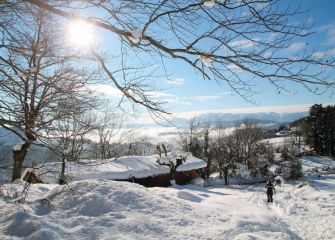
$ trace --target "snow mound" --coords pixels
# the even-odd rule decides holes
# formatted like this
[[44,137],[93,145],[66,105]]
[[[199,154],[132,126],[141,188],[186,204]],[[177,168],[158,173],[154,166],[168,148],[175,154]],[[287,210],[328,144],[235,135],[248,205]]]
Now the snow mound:
[[6,232],[8,235],[20,237],[26,237],[30,235],[34,232],[36,231],[38,226],[29,219],[29,214],[23,212],[19,212],[15,214],[14,214],[11,219],[11,223],[8,226],[6,230]]
[[205,181],[204,180],[204,179],[200,177],[197,177],[193,179],[190,183],[196,185],[200,187],[203,187]]
[[182,199],[193,202],[198,202],[198,203],[202,201],[202,199],[194,194],[188,192],[182,191],[181,191],[177,193],[177,196],[181,199]]
[[[30,190],[26,202],[19,204],[0,196],[0,239],[131,239],[188,239],[192,240],[203,239],[271,239],[284,240],[307,239],[332,239],[335,234],[332,224],[335,220],[334,204],[335,196],[334,188],[335,176],[331,175],[319,178],[309,179],[308,184],[298,188],[298,183],[288,183],[282,188],[278,188],[274,198],[275,202],[272,206],[265,203],[264,185],[248,186],[232,186],[228,188],[202,188],[195,185],[189,185],[166,188],[146,188],[140,185],[126,182],[94,179],[77,181],[73,182],[68,185],[34,184],[30,186]],[[20,188],[22,181],[16,181],[12,188]]]
[[[192,208],[189,203],[197,202],[198,196],[176,190],[177,194],[164,194],[154,189],[148,189],[140,185],[126,182],[102,180],[87,180],[73,182],[69,185],[59,186],[54,185],[54,188],[36,198],[36,196],[20,206],[9,202],[5,206],[0,198],[0,239],[13,239],[23,237],[27,239],[111,239],[155,239],[159,238],[168,239],[174,239],[176,235],[180,237],[177,230],[182,226],[188,228],[190,234],[185,234],[194,239],[198,239],[202,236],[201,222],[194,224],[197,214],[192,212]],[[32,188],[41,188],[44,184],[34,184]],[[181,196],[182,200],[175,196]],[[197,233],[193,229],[198,229]]]

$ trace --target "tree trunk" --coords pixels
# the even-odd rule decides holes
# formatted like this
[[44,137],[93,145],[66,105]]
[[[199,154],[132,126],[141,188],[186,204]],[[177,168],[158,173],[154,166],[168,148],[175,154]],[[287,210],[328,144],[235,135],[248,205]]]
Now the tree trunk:
[[25,142],[21,147],[22,148],[18,150],[14,150],[13,148],[13,156],[14,162],[12,174],[12,181],[14,181],[21,178],[22,166],[27,153],[29,148],[31,144],[29,142]]
[[62,164],[61,173],[59,181],[59,184],[62,185],[66,183],[65,176],[65,167],[66,165],[65,158],[63,155],[62,160]]
[[212,159],[208,158],[206,170],[206,174],[207,180],[210,176],[211,170],[211,160]]
[[228,170],[224,170],[224,175],[225,185],[229,185],[228,178]]

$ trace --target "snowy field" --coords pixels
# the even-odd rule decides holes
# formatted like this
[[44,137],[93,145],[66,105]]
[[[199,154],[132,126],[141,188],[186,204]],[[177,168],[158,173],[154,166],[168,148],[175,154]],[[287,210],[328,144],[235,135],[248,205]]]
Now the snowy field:
[[[3,184],[0,189],[0,239],[48,239],[191,239],[218,239],[249,240],[256,239],[267,240],[271,239],[300,240],[335,239],[335,229],[333,225],[335,221],[335,176],[333,172],[335,168],[335,163],[333,158],[309,156],[302,158],[303,168],[307,176],[297,182],[284,182],[282,186],[277,188],[274,198],[274,203],[270,205],[266,202],[266,196],[264,186],[259,184],[253,185],[235,185],[224,187],[218,182],[217,187],[205,188],[193,185],[177,186],[166,188],[148,188],[132,183],[99,179],[84,179],[62,186],[54,184],[34,184],[30,186],[27,196],[16,197],[26,183],[18,180],[12,184]],[[18,201],[25,197],[25,201]]]
[[21,189],[23,182],[18,181],[11,185],[3,185],[0,200],[0,239],[178,239],[267,239],[335,239],[335,229],[332,225],[335,221],[335,175],[326,175],[319,178],[310,176],[305,185],[300,182],[290,183],[284,183],[281,187],[277,187],[277,192],[274,197],[275,201],[273,205],[268,205],[265,201],[266,196],[262,185],[244,186],[234,186],[222,188],[203,188],[192,185],[163,188],[146,188],[136,184],[104,180],[85,180],[74,182],[67,186],[61,186],[50,184],[36,184],[31,186],[25,203],[18,204],[8,197],[12,194],[14,189]]

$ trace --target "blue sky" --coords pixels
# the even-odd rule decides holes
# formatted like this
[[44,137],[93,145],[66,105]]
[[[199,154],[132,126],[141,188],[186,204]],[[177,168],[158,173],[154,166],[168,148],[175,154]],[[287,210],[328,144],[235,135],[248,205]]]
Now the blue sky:
[[[335,102],[335,96],[331,96],[330,91],[321,96],[315,95],[309,92],[303,87],[295,85],[291,88],[297,91],[295,94],[278,94],[275,88],[269,84],[265,83],[259,85],[260,93],[255,96],[258,105],[251,104],[235,94],[230,94],[231,90],[225,86],[221,86],[214,82],[203,80],[200,75],[195,75],[193,70],[186,66],[186,64],[179,63],[174,65],[175,69],[175,77],[180,84],[173,87],[168,92],[176,96],[177,101],[175,111],[193,111],[226,109],[243,108],[253,108],[257,106],[263,107],[266,106],[291,105]],[[335,57],[335,1],[324,0],[314,1],[304,1],[307,6],[311,6],[311,11],[310,16],[314,22],[314,26],[316,33],[308,39],[311,45],[324,50],[332,51]],[[304,42],[304,40],[298,42]]]
[[[335,97],[329,91],[320,96],[308,92],[304,87],[294,84],[288,83],[287,87],[292,90],[291,94],[279,92],[273,86],[261,80],[256,88],[259,93],[254,96],[256,104],[248,102],[236,94],[225,84],[219,84],[214,81],[204,80],[200,74],[196,74],[194,69],[180,61],[166,61],[166,67],[169,72],[170,81],[163,78],[157,80],[161,89],[153,93],[157,99],[168,102],[167,109],[178,116],[190,117],[203,112],[259,112],[270,111],[279,112],[306,111],[310,105],[317,103],[328,104],[335,103]],[[301,51],[307,43],[310,48],[315,49],[321,54],[326,51],[335,58],[335,1],[331,0],[302,0],[302,8],[305,10],[310,10],[310,19],[313,23],[313,30],[316,33],[305,39],[298,39],[288,51],[293,53]],[[100,37],[103,43],[118,45],[117,38],[103,32]],[[108,92],[112,95],[118,95],[112,88],[101,85],[101,92]],[[335,79],[335,74],[333,71],[329,77]],[[281,1],[286,4],[288,1]]]

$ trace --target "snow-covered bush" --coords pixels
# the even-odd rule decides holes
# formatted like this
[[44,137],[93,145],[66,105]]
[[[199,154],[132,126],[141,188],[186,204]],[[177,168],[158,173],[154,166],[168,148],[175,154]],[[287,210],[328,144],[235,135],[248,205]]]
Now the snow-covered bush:
[[281,188],[281,186],[284,182],[284,178],[280,176],[276,176],[274,179],[275,183],[276,186],[280,186]]
[[297,179],[303,176],[302,167],[300,160],[298,158],[294,158],[291,164],[290,179]]
[[282,162],[281,165],[280,175],[287,179],[297,179],[303,176],[302,167],[300,160],[296,158],[293,158],[288,161]]

